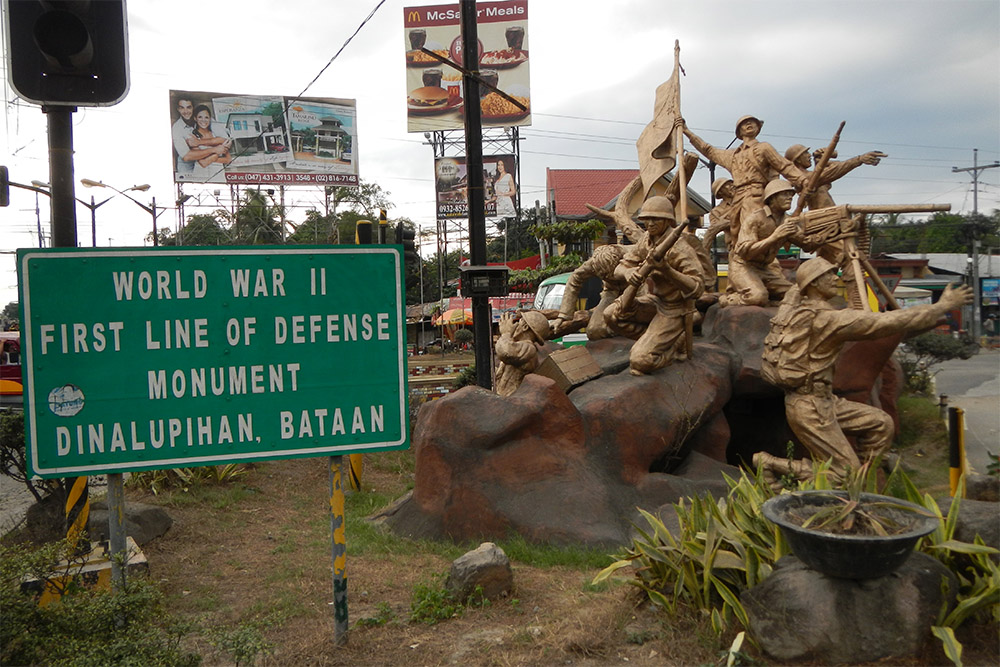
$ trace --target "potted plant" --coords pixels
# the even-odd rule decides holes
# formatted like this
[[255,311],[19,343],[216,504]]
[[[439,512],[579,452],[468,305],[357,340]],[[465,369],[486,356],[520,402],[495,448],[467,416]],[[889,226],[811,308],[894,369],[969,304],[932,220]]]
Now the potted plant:
[[806,565],[829,576],[856,579],[869,579],[885,576],[900,567],[911,554],[918,540],[935,529],[940,521],[936,516],[917,504],[888,496],[861,491],[869,472],[867,464],[848,477],[843,490],[830,489],[792,492],[773,497],[763,504],[762,511],[767,519],[779,526],[793,553]]

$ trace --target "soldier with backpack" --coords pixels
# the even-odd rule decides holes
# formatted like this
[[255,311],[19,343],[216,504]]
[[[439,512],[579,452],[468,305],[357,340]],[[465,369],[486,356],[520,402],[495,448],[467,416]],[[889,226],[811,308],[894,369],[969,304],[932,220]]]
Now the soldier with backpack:
[[[852,309],[834,309],[829,300],[836,296],[836,266],[823,258],[813,258],[798,267],[795,285],[786,294],[765,340],[761,369],[762,378],[785,390],[786,418],[793,433],[816,460],[832,460],[832,472],[840,474],[888,451],[893,437],[893,424],[889,415],[875,407],[842,398],[833,393],[834,365],[846,341],[875,339],[903,332],[917,332],[932,328],[945,313],[973,301],[970,287],[947,288],[937,303],[883,313]],[[788,473],[801,477],[811,468],[807,462],[793,462],[774,457],[765,452],[758,452],[753,459],[754,465],[763,470],[765,478],[772,479]],[[857,451],[853,448],[845,435],[856,437]]]

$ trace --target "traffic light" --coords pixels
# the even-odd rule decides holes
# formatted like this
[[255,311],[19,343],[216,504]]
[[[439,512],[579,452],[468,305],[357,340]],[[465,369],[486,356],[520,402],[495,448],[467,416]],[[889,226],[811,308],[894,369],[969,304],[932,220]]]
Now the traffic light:
[[416,261],[418,256],[415,245],[415,229],[405,226],[402,221],[398,222],[394,231],[394,240],[395,244],[403,246],[403,254],[404,262]]
[[124,0],[3,0],[6,51],[9,59],[7,66],[9,81],[15,92],[25,100],[42,105],[65,106],[111,106],[121,101],[129,90],[129,80],[126,9]]
[[9,174],[7,166],[0,166],[0,207],[5,207],[9,205]]

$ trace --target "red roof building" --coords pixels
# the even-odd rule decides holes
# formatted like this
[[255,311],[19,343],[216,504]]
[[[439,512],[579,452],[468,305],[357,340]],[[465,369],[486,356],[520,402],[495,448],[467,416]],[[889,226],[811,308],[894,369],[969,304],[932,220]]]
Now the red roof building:
[[[606,170],[580,169],[546,169],[546,200],[557,220],[588,220],[594,217],[585,204],[589,204],[602,208],[611,208],[624,188],[639,175],[638,169],[610,169]],[[689,212],[694,215],[705,215],[710,208],[710,204],[703,198],[688,187]],[[673,178],[673,173],[665,175],[664,180],[668,183]]]

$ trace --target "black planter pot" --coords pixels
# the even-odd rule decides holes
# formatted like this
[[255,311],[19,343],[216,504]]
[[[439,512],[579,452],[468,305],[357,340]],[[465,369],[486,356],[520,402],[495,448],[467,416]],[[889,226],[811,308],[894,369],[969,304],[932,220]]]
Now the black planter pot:
[[762,507],[764,517],[779,526],[796,557],[809,567],[829,576],[853,579],[872,579],[890,574],[907,560],[919,538],[932,532],[939,524],[937,517],[927,516],[924,508],[909,502],[886,496],[864,493],[860,497],[860,502],[888,502],[901,507],[889,510],[900,523],[913,523],[907,531],[885,537],[831,534],[810,528],[804,528],[788,518],[789,511],[797,508],[826,506],[839,501],[832,497],[847,498],[845,491],[803,491],[779,495],[766,501]]

